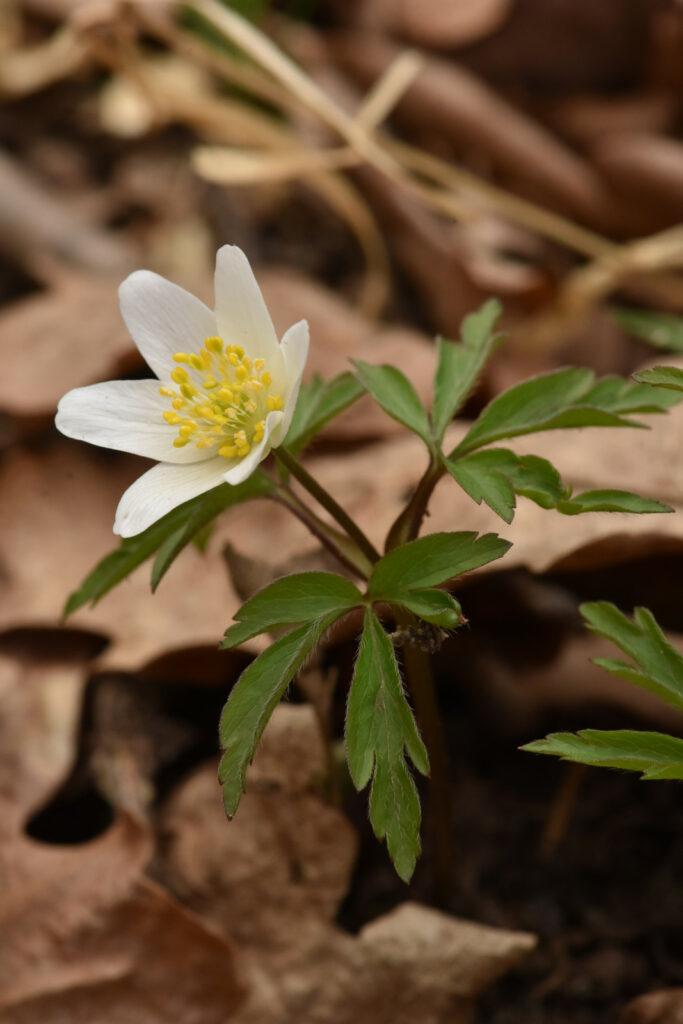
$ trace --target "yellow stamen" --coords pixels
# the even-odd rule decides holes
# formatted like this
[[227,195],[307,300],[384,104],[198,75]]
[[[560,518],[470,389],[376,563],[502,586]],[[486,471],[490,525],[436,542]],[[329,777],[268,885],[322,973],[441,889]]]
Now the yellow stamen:
[[223,343],[221,338],[216,336],[212,336],[205,339],[205,347],[210,351],[216,354],[221,354],[223,351]]

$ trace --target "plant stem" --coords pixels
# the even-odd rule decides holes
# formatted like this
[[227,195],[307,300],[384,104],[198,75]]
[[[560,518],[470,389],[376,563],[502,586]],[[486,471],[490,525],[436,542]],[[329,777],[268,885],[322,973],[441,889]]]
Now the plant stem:
[[372,564],[358,548],[356,544],[346,536],[324,522],[295,495],[286,486],[280,485],[274,499],[286,506],[333,555],[343,566],[362,579],[367,580],[372,572]]
[[281,446],[273,450],[273,454],[278,460],[337,522],[354,542],[367,559],[373,564],[379,560],[380,555],[365,534],[337,502],[303,467],[289,450]]
[[[434,895],[440,906],[447,906],[452,886],[454,853],[453,816],[451,802],[449,762],[447,746],[428,654],[408,642],[403,647],[403,666],[407,684],[413,701],[417,721],[430,759],[430,773],[428,797],[425,817],[427,833],[431,836],[434,862]],[[397,616],[399,624],[410,627],[412,616]]]
[[386,539],[385,550],[389,551],[416,538],[419,533],[431,496],[436,485],[444,473],[443,467],[431,460],[429,465],[418,483],[414,492],[407,505],[391,527]]

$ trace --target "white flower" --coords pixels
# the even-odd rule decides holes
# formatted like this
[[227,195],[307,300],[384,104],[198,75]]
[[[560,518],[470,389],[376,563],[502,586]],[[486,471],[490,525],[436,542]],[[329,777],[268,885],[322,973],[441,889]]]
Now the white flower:
[[308,326],[304,319],[288,329],[279,344],[268,311],[245,254],[238,247],[225,245],[217,253],[215,280],[215,314],[190,293],[148,270],[135,271],[120,285],[121,314],[140,352],[159,380],[112,381],[72,390],[60,400],[56,420],[57,429],[72,438],[158,460],[160,464],[149,470],[124,493],[117,510],[114,532],[126,537],[138,534],[179,504],[220,484],[242,483],[285,437],[293,415],[308,350]]

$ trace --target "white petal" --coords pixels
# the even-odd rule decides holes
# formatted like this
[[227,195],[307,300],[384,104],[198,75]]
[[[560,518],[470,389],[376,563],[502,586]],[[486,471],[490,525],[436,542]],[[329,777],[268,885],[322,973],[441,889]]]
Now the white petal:
[[264,300],[249,263],[243,252],[236,246],[225,245],[218,250],[216,261],[215,284],[215,311],[220,335],[227,344],[239,344],[252,359],[263,358],[275,382],[279,382],[282,372],[282,360],[276,334]]
[[207,461],[185,466],[162,463],[152,468],[131,485],[122,497],[117,509],[114,532],[123,537],[128,537],[142,532],[172,509],[192,498],[224,482],[225,459],[214,457]]
[[282,421],[283,413],[279,411],[272,411],[267,415],[264,426],[264,435],[261,441],[252,447],[249,453],[233,465],[224,475],[225,481],[235,486],[247,479],[267,456],[273,447],[273,436]]
[[216,320],[212,312],[198,299],[184,289],[147,270],[133,272],[119,287],[121,312],[127,327],[140,352],[154,373],[163,380],[168,380],[173,367],[172,356],[178,352],[198,352],[206,337],[217,334]]
[[178,435],[177,428],[164,422],[163,413],[170,408],[169,399],[159,395],[159,382],[155,380],[140,381],[112,381],[75,389],[63,396],[59,403],[55,422],[58,429],[67,436],[99,446],[127,452],[156,460],[181,464],[206,460],[212,455],[190,444],[182,448],[174,448],[173,441]]
[[281,443],[284,439],[291,423],[300,387],[309,347],[309,330],[307,321],[303,320],[290,327],[282,338],[281,347],[285,365],[285,372],[287,380],[287,393],[283,413],[283,418],[273,439],[273,448]]

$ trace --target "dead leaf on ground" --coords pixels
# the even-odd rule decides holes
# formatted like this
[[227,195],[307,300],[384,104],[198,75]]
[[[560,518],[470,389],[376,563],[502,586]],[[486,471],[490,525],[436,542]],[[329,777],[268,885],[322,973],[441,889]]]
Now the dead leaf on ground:
[[631,1001],[624,1009],[618,1019],[617,1024],[683,1024],[683,988],[670,988],[642,995]]
[[63,280],[60,285],[42,294],[31,296],[5,308],[0,316],[1,351],[4,371],[0,377],[0,409],[15,417],[52,417],[63,394],[72,388],[123,376],[143,364],[120,316],[117,291],[120,278],[100,280],[74,275]]
[[[121,494],[148,464],[134,458],[104,458],[88,452],[83,446],[61,442],[40,452],[16,451],[9,453],[0,467],[0,518],[4,526],[0,543],[0,629],[4,632],[19,627],[54,627],[66,599],[98,561],[116,547],[120,541],[112,532],[113,515]],[[149,583],[149,565],[144,565],[91,609],[85,608],[69,619],[67,624],[111,637],[112,644],[97,663],[101,669],[132,670],[171,650],[207,644],[215,648],[239,603],[220,564],[189,546],[153,598]]]
[[331,922],[347,892],[356,855],[357,837],[342,813],[330,805],[324,796],[326,765],[319,729],[311,707],[286,705],[276,708],[247,777],[246,791],[234,820],[226,822],[217,781],[217,766],[214,761],[199,769],[180,786],[161,813],[159,828],[163,837],[162,856],[156,874],[184,902],[243,946],[266,950],[290,944],[303,918]]

